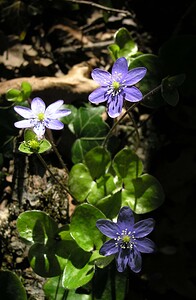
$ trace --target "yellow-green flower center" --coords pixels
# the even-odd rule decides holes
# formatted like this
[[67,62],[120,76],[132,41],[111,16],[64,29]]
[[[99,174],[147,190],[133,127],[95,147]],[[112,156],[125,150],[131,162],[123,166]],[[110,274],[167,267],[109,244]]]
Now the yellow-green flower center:
[[39,113],[37,116],[39,121],[43,121],[45,116],[44,117],[44,113]]
[[131,239],[131,237],[127,235],[125,235],[122,237],[122,241],[125,243],[129,243]]
[[114,90],[118,90],[120,86],[120,83],[116,81],[113,81],[112,85],[114,89]]

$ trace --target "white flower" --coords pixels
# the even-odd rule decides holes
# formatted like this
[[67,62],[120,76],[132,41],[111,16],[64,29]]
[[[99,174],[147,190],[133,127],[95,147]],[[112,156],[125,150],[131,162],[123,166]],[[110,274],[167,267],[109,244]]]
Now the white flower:
[[36,134],[39,140],[40,139],[44,136],[45,131],[45,127],[55,130],[59,130],[63,129],[64,125],[61,121],[57,120],[60,118],[68,115],[72,112],[71,111],[67,109],[59,109],[62,105],[64,102],[63,100],[59,100],[51,104],[46,108],[46,106],[44,102],[41,98],[37,97],[32,100],[31,105],[31,109],[26,107],[20,106],[15,106],[14,109],[18,114],[25,118],[25,120],[22,120],[14,123],[15,127],[20,128],[32,128],[33,130]]

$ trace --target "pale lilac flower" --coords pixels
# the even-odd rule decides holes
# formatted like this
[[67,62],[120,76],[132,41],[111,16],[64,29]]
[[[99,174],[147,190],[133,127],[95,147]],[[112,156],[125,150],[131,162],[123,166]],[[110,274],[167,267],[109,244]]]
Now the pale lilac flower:
[[115,118],[119,116],[122,110],[124,100],[131,102],[137,102],[141,100],[143,96],[139,89],[134,86],[137,83],[144,77],[147,71],[145,67],[141,67],[135,68],[131,70],[128,70],[128,64],[126,58],[122,57],[117,59],[112,68],[112,72],[110,73],[107,71],[97,68],[92,71],[92,77],[96,82],[100,84],[100,87],[93,91],[89,96],[89,102],[96,104],[101,103],[107,101],[108,113],[109,117]]
[[16,106],[15,105],[14,110],[25,119],[14,123],[15,127],[20,128],[32,128],[36,135],[37,135],[38,139],[41,139],[44,135],[45,131],[45,127],[51,129],[55,130],[59,130],[63,129],[64,125],[61,121],[57,120],[60,118],[68,115],[72,112],[71,111],[67,109],[59,109],[62,105],[64,102],[63,100],[59,100],[51,104],[46,108],[46,106],[44,102],[41,98],[37,97],[32,100],[31,105],[31,109],[26,107],[20,106]]
[[118,216],[117,223],[105,219],[101,219],[97,221],[96,225],[100,231],[111,239],[103,244],[100,250],[100,255],[108,256],[114,254],[115,256],[117,268],[119,272],[123,272],[128,265],[132,271],[137,273],[141,271],[142,261],[141,253],[149,253],[154,252],[155,248],[154,242],[146,237],[154,228],[154,221],[151,217],[145,220],[142,220],[134,224],[134,218],[132,210],[127,206],[121,208]]

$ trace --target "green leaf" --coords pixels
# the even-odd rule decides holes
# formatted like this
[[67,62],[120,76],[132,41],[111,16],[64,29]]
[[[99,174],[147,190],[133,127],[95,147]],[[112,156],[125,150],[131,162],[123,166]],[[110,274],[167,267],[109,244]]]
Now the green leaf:
[[121,207],[122,199],[121,190],[119,191],[113,192],[113,193],[109,195],[104,198],[101,199],[97,202],[96,207],[102,211],[105,215],[108,218],[112,219],[117,216],[118,213]]
[[110,174],[105,174],[104,176],[100,177],[92,187],[90,193],[89,191],[89,195],[87,197],[88,202],[96,206],[97,203],[103,198],[112,193],[116,190],[116,184],[115,184],[113,176]]
[[179,86],[183,83],[185,79],[185,75],[184,74],[180,74],[175,76],[169,77],[167,77],[162,80],[162,86],[161,90],[162,96],[164,99],[169,105],[176,106],[179,100],[179,94],[177,88]]
[[163,82],[162,84],[162,88],[161,93],[163,98],[168,104],[172,106],[176,106],[178,104],[179,100],[179,94],[177,89],[176,88],[172,88],[172,89],[169,87]]
[[133,43],[132,49],[133,48],[135,47],[135,43],[132,40],[131,36],[129,32],[126,28],[123,27],[119,29],[115,34],[114,39],[115,37],[115,42],[121,49],[124,48],[124,47],[128,41],[132,41]]
[[154,177],[148,174],[144,174],[133,180],[126,178],[124,182],[125,187],[122,191],[122,205],[129,205],[134,212],[138,214],[143,214],[151,211],[157,208],[163,203],[164,199],[164,193],[161,185],[158,180]]
[[51,149],[51,144],[45,139],[44,139],[40,141],[39,142],[36,138],[35,140],[31,140],[27,142],[25,141],[21,143],[18,149],[22,152],[27,154],[38,153],[42,153]]
[[38,153],[42,153],[51,149],[51,145],[50,142],[45,139],[39,140],[38,139],[36,134],[30,129],[26,129],[24,135],[24,139],[25,141],[21,143],[18,149],[22,152],[27,154],[31,154],[36,152]]
[[83,162],[85,158],[85,154],[93,148],[94,148],[100,145],[102,142],[104,138],[101,138],[101,140],[94,138],[92,140],[87,138],[87,139],[80,138],[75,141],[72,147],[72,151],[71,149],[72,155],[72,160],[74,164],[81,162]]
[[88,106],[86,107],[80,107],[77,112],[77,116],[76,117],[72,122],[74,128],[74,132],[77,136],[82,137],[98,137],[102,136],[103,132],[104,134],[107,127],[108,128],[106,124],[102,121],[101,114],[105,111],[105,107],[101,106],[95,107]]
[[27,296],[24,288],[22,284],[17,275],[10,271],[0,271],[0,298],[3,300],[26,300],[27,298]]
[[30,154],[34,153],[33,152],[32,150],[26,142],[22,142],[24,143],[21,143],[18,149],[20,151],[23,153]]
[[31,85],[27,82],[23,81],[21,85],[21,89],[20,90],[16,89],[9,89],[6,94],[6,98],[8,101],[17,102],[21,102],[25,101],[30,97],[32,90]]
[[111,174],[106,174],[98,179],[92,188],[87,197],[88,202],[93,205],[100,209],[108,218],[114,218],[117,214],[118,213],[121,206],[121,193],[119,192],[122,188],[121,183],[116,182]]
[[[129,66],[130,69],[138,67],[144,67],[148,70],[145,76],[137,85],[143,94],[143,96],[154,89],[158,86],[160,85],[163,76],[162,73],[162,67],[159,59],[158,56],[151,54],[144,54],[137,57],[132,61],[131,62]],[[141,101],[141,104],[151,108],[156,108],[161,106],[165,104],[160,92],[157,93],[152,95],[146,98],[145,100]]]
[[137,45],[133,40],[129,32],[126,28],[122,27],[115,33],[115,44],[109,46],[108,48],[111,55],[114,60],[118,59],[116,58],[124,57],[129,60],[129,59],[137,53],[138,49]]
[[[45,283],[43,287],[44,293],[48,300],[62,300],[65,290],[62,286],[62,283],[58,275],[57,277],[53,277],[48,279]],[[58,286],[58,292],[56,297],[56,292]]]
[[26,129],[24,133],[24,138],[25,142],[31,141],[32,140],[37,139],[37,136],[34,131],[30,129]]
[[98,219],[105,218],[104,214],[99,210],[95,207],[89,204],[80,204],[75,210],[73,214],[70,227],[70,231],[72,236],[80,247],[86,251],[92,251],[95,247],[99,248],[102,244],[102,235],[98,229],[96,227],[96,222]]
[[8,101],[17,102],[21,102],[23,100],[22,95],[20,90],[16,89],[9,89],[6,94],[6,98]]
[[39,275],[43,277],[51,277],[59,275],[61,272],[61,262],[58,258],[57,251],[65,258],[67,258],[67,254],[64,250],[63,256],[61,251],[59,250],[64,246],[65,242],[58,239],[58,226],[54,220],[45,213],[40,211],[27,211],[20,214],[17,220],[17,228],[21,237],[27,242],[31,242],[33,244],[29,250],[28,259],[29,257],[30,264],[34,271]]
[[31,267],[33,268],[34,272],[43,277],[53,277],[61,274],[61,268],[58,259],[58,257],[56,256],[54,244],[51,243],[47,244],[39,243],[35,243],[34,246],[33,244],[29,250],[28,257]]
[[94,182],[87,167],[84,164],[80,163],[75,165],[74,165],[71,170],[69,176],[68,184],[70,193],[74,196],[77,201],[81,202],[85,201],[86,198],[92,187],[94,183]]
[[21,89],[23,100],[23,101],[27,100],[30,96],[32,91],[32,87],[31,87],[30,83],[26,82],[25,80],[24,83],[23,81],[21,85]]
[[84,294],[79,291],[77,293],[77,290],[72,290],[74,289],[70,290],[69,289],[68,295],[66,299],[67,300],[91,300],[93,299],[91,294]]
[[184,74],[177,74],[179,75],[171,76],[167,77],[168,81],[168,85],[169,83],[171,87],[177,87],[181,86],[184,82],[186,78],[186,75]]
[[[21,237],[30,242],[34,242],[35,237],[34,235],[34,231],[39,221],[39,225],[40,229],[43,225],[44,236],[47,241],[48,237],[53,237],[55,234],[58,228],[58,226],[54,220],[44,212],[42,212],[37,210],[33,210],[31,211],[27,211],[20,214],[17,220],[17,230],[18,230]],[[39,229],[37,233],[39,236]],[[40,233],[42,234],[42,230]]]
[[51,149],[51,145],[49,141],[45,139],[41,140],[40,143],[38,153],[42,153],[47,151]]
[[101,144],[107,133],[110,127],[102,120],[101,115],[105,110],[105,107],[101,106],[95,107],[89,105],[85,107],[80,107],[77,111],[77,115],[73,118],[69,125],[70,130],[75,134],[76,140],[72,148],[72,161],[75,163],[82,162],[86,153],[91,149]]
[[69,256],[64,267],[62,282],[63,287],[70,289],[74,289],[85,284],[89,281],[90,281],[94,273],[94,265],[92,261],[91,263],[91,253],[89,252],[84,251],[83,249],[79,247],[77,243],[74,240],[68,243],[67,242],[66,250],[68,247]]
[[131,149],[125,148],[123,149],[117,153],[113,160],[112,166],[116,173],[118,177],[123,178],[127,178],[125,177],[131,178],[135,178],[142,174],[143,170],[143,166],[142,162],[139,158]]
[[110,154],[105,148],[101,147],[96,147],[92,149],[85,155],[85,163],[87,166],[93,179],[99,178],[100,177],[105,174],[105,172],[110,162]]
[[113,45],[109,45],[108,48],[109,52],[111,56],[111,57],[114,61],[118,59],[118,55],[120,48],[117,44],[111,44]]
[[107,256],[103,256],[99,254],[99,251],[95,250],[93,253],[94,257],[95,255],[94,261],[95,259],[95,265],[100,268],[104,268],[110,264],[113,260],[115,256],[113,255]]
[[[73,263],[69,260],[68,260],[63,273],[62,283],[64,288],[69,289],[75,289],[86,284],[87,283],[91,280],[94,274],[94,264],[90,263],[92,262],[87,263],[81,268],[77,267],[77,265],[71,264]],[[78,255],[77,252],[76,255]]]

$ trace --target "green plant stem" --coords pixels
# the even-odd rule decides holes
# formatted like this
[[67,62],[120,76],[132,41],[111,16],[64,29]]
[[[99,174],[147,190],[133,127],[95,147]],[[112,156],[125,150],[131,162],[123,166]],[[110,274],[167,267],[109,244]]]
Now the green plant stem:
[[64,168],[66,170],[67,174],[69,173],[67,168],[57,148],[53,140],[53,138],[51,130],[47,129],[47,131],[46,132],[48,141],[51,143],[53,150],[57,156],[58,159],[63,169]]
[[158,86],[154,89],[145,95],[141,101],[135,103],[127,109],[125,113],[119,118],[117,122],[115,122],[110,130],[107,135],[102,145],[104,147],[106,147],[108,140],[112,134],[112,133],[116,127],[124,118],[128,113],[132,110],[142,101],[143,101],[157,92],[161,89],[161,85]]
[[66,300],[68,295],[69,291],[66,289],[63,294],[62,300]]
[[[136,143],[135,150],[137,150],[139,146],[140,140],[140,138],[138,128],[133,115],[130,110],[128,113],[128,114],[131,120],[136,133]],[[126,111],[127,109],[128,111],[128,107],[125,102]]]
[[57,300],[58,292],[61,278],[61,275],[59,275],[58,281],[55,293],[55,296],[54,300]]

